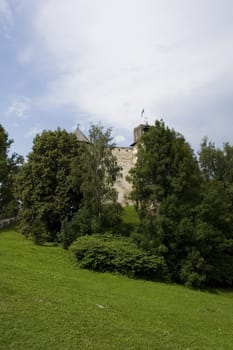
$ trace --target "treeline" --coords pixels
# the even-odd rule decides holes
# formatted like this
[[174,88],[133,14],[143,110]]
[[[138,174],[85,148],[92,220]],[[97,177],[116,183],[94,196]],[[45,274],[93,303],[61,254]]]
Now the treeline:
[[[3,128],[1,130],[3,137],[1,159],[13,165],[4,172],[1,164],[1,174],[9,174],[8,188],[12,200],[3,200],[3,190],[1,194],[1,203],[5,202],[5,207],[1,204],[1,213],[6,207],[6,202],[16,201],[21,203],[19,214],[21,232],[40,244],[46,241],[59,243],[73,251],[81,266],[100,271],[115,271],[132,276],[155,279],[163,279],[183,283],[190,286],[233,286],[233,147],[226,143],[221,150],[204,138],[197,157],[183,136],[165,125],[163,121],[156,121],[142,137],[138,145],[137,162],[130,175],[133,188],[132,196],[141,222],[133,224],[125,223],[122,217],[123,210],[117,202],[117,195],[114,184],[121,171],[112,152],[114,145],[111,135],[111,129],[104,130],[102,126],[92,125],[89,131],[89,143],[79,143],[74,134],[59,129],[52,131],[45,131],[35,137],[32,150],[24,163],[20,165],[21,158],[14,156],[17,161],[12,163],[7,154],[10,144]],[[1,176],[1,190],[4,182]]]

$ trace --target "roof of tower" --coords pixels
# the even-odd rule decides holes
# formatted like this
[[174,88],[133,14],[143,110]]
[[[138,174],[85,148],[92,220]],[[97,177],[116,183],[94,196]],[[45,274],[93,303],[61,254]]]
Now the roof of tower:
[[76,136],[78,141],[80,142],[89,143],[89,140],[88,139],[82,132],[79,128],[79,126],[77,126],[77,127],[74,133],[75,133]]

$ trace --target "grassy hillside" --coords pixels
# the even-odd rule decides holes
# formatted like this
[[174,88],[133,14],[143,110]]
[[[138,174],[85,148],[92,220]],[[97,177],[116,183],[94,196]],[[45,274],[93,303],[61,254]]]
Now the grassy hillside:
[[37,246],[25,239],[15,231],[9,229],[0,232],[0,349],[9,350],[40,350],[45,349],[58,350],[84,349],[103,350],[108,349],[137,350],[156,349],[203,350],[208,349],[215,350],[233,350],[233,292],[218,292],[214,293],[193,291],[180,286],[134,280],[108,274],[100,274],[78,269],[71,261],[67,252],[58,247],[48,246]]

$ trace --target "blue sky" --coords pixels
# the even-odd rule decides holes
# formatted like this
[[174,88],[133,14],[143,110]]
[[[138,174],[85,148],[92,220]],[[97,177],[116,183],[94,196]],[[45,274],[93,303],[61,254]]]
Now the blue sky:
[[72,132],[78,123],[86,134],[90,124],[101,122],[104,126],[113,128],[113,136],[119,145],[130,145],[133,136],[132,129],[142,122],[141,113],[143,107],[149,123],[153,123],[156,118],[163,118],[166,124],[184,135],[196,151],[205,135],[219,146],[228,141],[233,145],[233,2],[229,0],[60,0],[0,0],[0,122],[14,140],[12,150],[24,155],[31,151],[33,137],[44,129],[55,130],[58,126]]

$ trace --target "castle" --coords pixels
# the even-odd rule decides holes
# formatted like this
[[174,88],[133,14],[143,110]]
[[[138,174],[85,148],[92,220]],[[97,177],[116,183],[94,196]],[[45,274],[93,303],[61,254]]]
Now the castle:
[[[122,176],[117,179],[114,186],[118,194],[118,202],[123,205],[130,203],[130,193],[132,189],[132,185],[127,181],[127,177],[131,168],[135,165],[137,157],[137,144],[141,137],[149,128],[149,124],[139,124],[134,130],[134,142],[128,147],[117,147],[113,149],[113,155],[116,157],[118,165],[122,168]],[[89,143],[88,139],[81,131],[78,126],[75,132],[78,141],[81,142]]]

